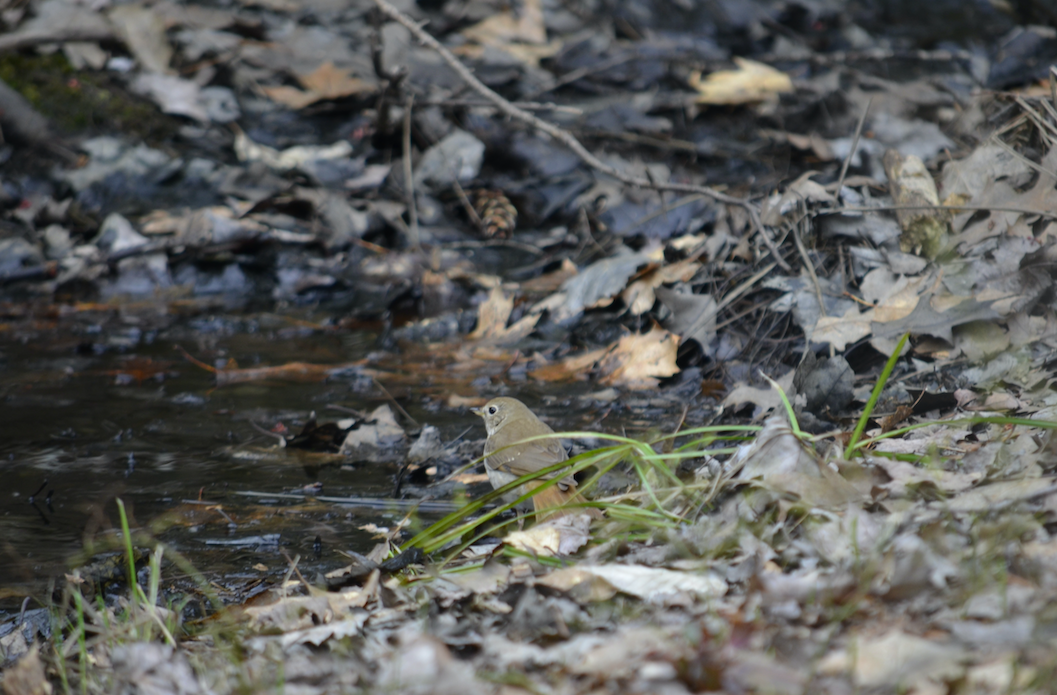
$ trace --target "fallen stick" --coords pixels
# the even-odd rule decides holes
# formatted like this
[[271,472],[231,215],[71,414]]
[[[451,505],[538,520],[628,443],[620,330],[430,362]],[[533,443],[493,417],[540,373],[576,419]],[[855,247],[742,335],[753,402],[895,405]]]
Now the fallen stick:
[[526,124],[561,142],[578,156],[587,165],[630,186],[655,190],[699,194],[707,196],[715,201],[738,206],[746,210],[755,229],[759,234],[779,265],[787,272],[792,272],[791,268],[781,256],[772,239],[767,235],[755,205],[751,200],[727,195],[707,186],[675,183],[656,183],[649,180],[628,175],[602,161],[592,153],[569,132],[553,124],[547,122],[516,106],[478,80],[463,63],[411,18],[385,0],[374,0],[382,13],[407,28],[419,42],[437,52],[468,86],[487,100],[508,117]]

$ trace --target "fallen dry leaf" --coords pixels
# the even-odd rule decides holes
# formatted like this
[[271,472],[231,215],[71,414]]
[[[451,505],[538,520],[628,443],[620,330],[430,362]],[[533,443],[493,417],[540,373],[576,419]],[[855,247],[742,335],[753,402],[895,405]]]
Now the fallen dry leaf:
[[620,385],[635,389],[655,388],[657,384],[657,377],[666,377],[674,375],[680,371],[676,363],[679,336],[655,326],[645,335],[635,334],[625,336],[599,361],[600,383],[613,386]]
[[147,73],[165,74],[170,72],[173,49],[167,38],[164,19],[151,7],[138,4],[119,4],[109,12],[109,18],[115,30],[123,39],[127,47]]
[[298,78],[305,89],[304,91],[288,86],[261,87],[265,94],[273,100],[295,109],[299,109],[322,100],[332,100],[374,91],[375,87],[372,83],[352,76],[349,71],[336,67],[332,62],[328,61],[321,65],[313,72]]
[[564,257],[560,267],[556,270],[521,283],[519,288],[523,292],[533,294],[547,294],[556,292],[568,280],[579,273],[576,266],[570,259]]
[[1055,186],[1057,179],[1052,173],[1057,165],[1057,146],[1051,148],[1039,165],[1040,176],[1031,188],[1023,192],[1017,192],[1007,180],[991,180],[971,198],[971,204],[978,208],[996,208],[987,213],[981,213],[976,210],[959,213],[951,223],[956,233],[954,241],[964,253],[986,239],[1003,235],[1009,231],[1020,218],[1034,219],[1034,216],[1012,211],[1019,209],[1046,212],[1057,208],[1057,192]]
[[506,588],[510,581],[512,573],[509,567],[493,559],[489,559],[479,568],[470,572],[454,573],[445,576],[446,580],[462,588],[478,594],[489,594],[496,593]]
[[[44,664],[39,656],[39,646],[35,644],[16,661],[4,669],[3,692],[9,695],[51,695],[53,689],[46,676]],[[13,657],[20,656],[16,653]]]
[[638,253],[622,253],[610,258],[603,259],[592,264],[579,273],[572,276],[562,284],[561,290],[542,300],[532,308],[532,312],[537,313],[547,309],[556,323],[566,322],[580,315],[584,310],[609,306],[616,295],[624,289],[629,279],[636,274],[640,267],[650,262],[649,256]]
[[608,347],[569,357],[556,364],[542,366],[530,372],[530,376],[540,381],[559,381],[567,379],[586,379],[592,370],[597,372],[600,384],[611,386],[622,386],[633,389],[656,388],[657,379],[674,375],[680,371],[675,361],[680,337],[655,325],[648,334],[629,334]]
[[389,448],[397,445],[406,439],[406,433],[399,425],[389,405],[383,404],[375,409],[360,426],[349,431],[341,447],[341,452],[345,454],[367,455],[369,449],[378,449]]
[[267,97],[274,101],[294,109],[300,109],[305,107],[320,100],[320,96],[310,92],[303,91],[287,85],[280,85],[278,86],[262,86],[261,88]]
[[541,60],[556,55],[563,45],[562,40],[547,41],[545,20],[540,0],[525,0],[521,5],[518,15],[508,10],[494,14],[461,32],[470,42],[453,50],[457,55],[474,60],[482,60],[485,46],[508,53],[521,62],[536,67]]
[[[782,405],[781,394],[778,390],[768,386],[767,388],[751,386],[746,383],[738,383],[722,401],[722,405],[737,408],[746,403],[751,403],[755,406],[752,420],[756,420],[778,407]],[[785,392],[791,392],[795,370],[790,369],[787,373],[775,380]]]
[[[586,379],[589,371],[607,351],[606,347],[567,358],[555,364],[546,364],[532,371],[531,376],[535,379],[543,381],[559,381],[567,379]],[[537,356],[538,360],[542,356]]]
[[702,265],[696,258],[682,260],[665,266],[649,266],[638,274],[621,293],[621,297],[631,314],[640,315],[651,309],[656,301],[655,290],[665,284],[681,281],[685,282],[690,280]]
[[285,597],[270,604],[259,606],[249,606],[243,609],[245,615],[251,628],[273,630],[284,632],[309,628],[339,619],[350,613],[355,608],[363,608],[372,597],[377,585],[377,578],[372,578],[365,583],[364,587],[338,592],[321,592],[310,596],[296,597]]
[[663,327],[677,335],[683,340],[694,338],[707,354],[711,354],[711,344],[716,336],[716,319],[718,312],[718,304],[710,294],[687,294],[679,292],[674,288],[658,287],[655,292],[658,299],[671,311],[671,315],[663,322]]
[[343,97],[363,92],[373,91],[373,85],[366,81],[352,76],[349,71],[337,68],[332,62],[328,61],[320,65],[315,71],[299,78],[300,83],[309,91],[321,94],[322,98],[331,99]]
[[689,80],[690,85],[699,92],[696,103],[719,105],[745,104],[776,99],[778,94],[793,91],[792,82],[788,75],[768,65],[735,56],[734,61],[738,69],[713,72],[703,79],[700,72],[691,73]]
[[514,305],[513,299],[507,296],[501,288],[493,287],[487,300],[480,305],[478,312],[478,323],[476,328],[467,336],[469,340],[485,341],[497,343],[512,343],[523,339],[531,333],[540,317],[538,313],[528,314],[511,326],[506,325]]
[[873,464],[882,469],[892,480],[888,483],[878,487],[887,491],[894,497],[907,497],[909,493],[908,488],[915,488],[924,485],[932,486],[946,495],[960,493],[969,489],[983,478],[984,472],[965,473],[918,467],[904,461],[877,456]]
[[611,564],[607,565],[581,565],[558,570],[536,581],[563,591],[569,591],[586,582],[592,588],[585,594],[605,601],[607,591],[597,585],[594,579],[601,579],[614,590],[629,594],[650,602],[662,602],[683,593],[702,598],[720,598],[727,592],[727,584],[723,579],[711,572],[695,573],[636,565]]
[[576,551],[590,540],[589,529],[592,517],[587,513],[566,515],[550,519],[524,531],[516,531],[509,534],[504,538],[504,543],[520,550],[539,556],[559,556],[568,555]]
[[515,17],[514,13],[508,10],[494,14],[476,24],[465,29],[461,32],[466,38],[483,44],[501,46],[512,41],[541,44],[546,42],[546,30],[541,0],[526,0],[521,4],[520,17]]
[[844,316],[821,316],[816,323],[815,329],[811,334],[811,340],[829,343],[836,351],[844,351],[848,344],[853,343],[871,334],[873,310],[860,313],[856,307],[850,307]]
[[873,308],[860,312],[853,306],[841,317],[827,316],[819,317],[811,340],[830,343],[837,350],[843,351],[847,345],[870,335],[874,330],[874,323],[886,323],[904,319],[912,313],[920,301],[922,293],[935,279],[927,274],[913,278],[897,275],[887,268],[881,267],[871,271],[864,277],[861,287],[864,301],[874,304]]
[[949,512],[962,513],[981,513],[993,510],[1001,505],[1039,497],[1057,492],[1057,478],[1029,478],[1022,480],[1000,481],[977,487],[962,493],[951,499],[932,502],[930,506]]
[[754,441],[740,448],[729,464],[732,468],[742,464],[741,477],[747,480],[758,479],[768,489],[794,493],[810,505],[818,507],[839,507],[858,500],[862,497],[859,491],[809,449],[793,434],[784,415],[775,415],[768,419]]
[[254,381],[277,379],[287,381],[321,381],[329,376],[352,370],[367,375],[381,375],[373,370],[362,370],[359,363],[348,363],[341,365],[326,365],[296,362],[276,366],[240,369],[236,368],[216,370],[216,381],[218,386]]
[[255,142],[239,129],[236,133],[234,148],[239,161],[262,161],[270,167],[282,171],[286,171],[299,167],[307,161],[329,159],[341,159],[350,155],[354,149],[347,140],[340,140],[330,145],[310,146],[295,146],[281,151]]
[[818,203],[835,204],[837,199],[821,185],[811,179],[818,174],[813,171],[807,171],[795,181],[781,194],[776,194],[765,200],[761,212],[761,219],[763,223],[772,226],[778,226],[784,223],[787,216],[803,207],[806,203]]
[[449,408],[474,407],[478,407],[484,405],[489,398],[481,396],[471,396],[465,397],[454,393],[448,396],[446,403]]
[[955,644],[948,644],[911,635],[896,628],[881,637],[859,639],[853,648],[832,653],[824,658],[819,665],[819,672],[825,675],[837,675],[850,672],[856,685],[861,688],[910,689],[924,685],[923,681],[935,680],[939,682],[954,680],[965,670],[961,663],[965,655],[963,649]]

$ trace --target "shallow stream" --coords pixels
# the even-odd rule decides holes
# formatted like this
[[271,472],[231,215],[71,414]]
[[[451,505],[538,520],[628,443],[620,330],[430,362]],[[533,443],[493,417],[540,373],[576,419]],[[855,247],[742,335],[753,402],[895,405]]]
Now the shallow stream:
[[[297,433],[314,410],[322,423],[348,416],[327,406],[340,405],[368,411],[388,400],[380,393],[355,393],[348,380],[256,382],[217,387],[214,375],[186,360],[177,345],[192,355],[251,366],[303,362],[338,364],[364,358],[376,336],[364,331],[331,332],[314,329],[324,317],[310,313],[174,317],[171,306],[71,310],[70,316],[14,321],[0,335],[0,392],[3,402],[3,434],[0,447],[0,613],[18,608],[25,593],[39,596],[46,583],[86,560],[83,550],[110,548],[119,522],[115,498],[122,498],[135,526],[148,527],[212,578],[286,571],[288,557],[301,556],[301,571],[342,566],[339,550],[366,552],[378,541],[360,527],[370,523],[385,527],[400,519],[403,513],[288,499],[245,497],[239,492],[294,493],[313,483],[323,484],[319,494],[334,497],[387,497],[393,489],[394,464],[351,463],[338,455],[277,447],[277,439],[259,432],[281,422]],[[469,414],[462,422],[440,412],[428,417],[449,440],[476,421]],[[232,541],[263,536],[269,542],[228,545]],[[425,420],[411,398],[402,405]]]

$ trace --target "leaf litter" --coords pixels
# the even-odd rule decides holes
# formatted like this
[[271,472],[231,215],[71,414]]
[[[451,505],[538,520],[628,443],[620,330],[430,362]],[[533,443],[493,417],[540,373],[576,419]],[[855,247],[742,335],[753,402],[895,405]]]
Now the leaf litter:
[[[307,25],[220,7],[194,21],[160,5],[91,14],[96,30],[127,47],[142,91],[164,111],[187,115],[201,127],[228,121],[201,96],[216,74],[199,65],[193,82],[169,74],[193,42],[169,42],[161,18],[188,32],[239,30],[238,40],[208,44],[268,100],[303,112],[372,102],[374,119],[351,120],[337,138],[274,137],[267,128],[235,133],[229,144],[239,164],[208,165],[98,142],[86,148],[94,171],[74,188],[87,191],[116,173],[154,184],[204,174],[225,200],[89,225],[61,211],[63,194],[26,195],[10,216],[31,231],[31,251],[3,271],[5,284],[32,282],[42,297],[81,281],[121,294],[155,297],[175,284],[202,293],[218,281],[204,267],[227,263],[231,287],[243,287],[248,257],[262,247],[285,260],[274,267],[274,296],[300,302],[350,290],[354,319],[413,309],[416,318],[390,333],[390,352],[330,365],[304,361],[246,368],[209,366],[219,388],[261,380],[309,379],[386,385],[457,413],[487,392],[535,383],[614,388],[610,405],[657,429],[659,409],[693,403],[692,425],[737,415],[764,424],[756,438],[713,457],[687,458],[682,469],[717,492],[704,506],[679,503],[676,523],[630,534],[615,512],[594,527],[566,517],[463,550],[448,568],[435,559],[384,568],[397,530],[341,591],[322,591],[288,562],[264,605],[243,606],[243,660],[220,659],[203,634],[178,645],[92,643],[92,660],[118,684],[153,683],[162,691],[228,691],[234,682],[283,682],[308,693],[382,689],[404,692],[593,691],[847,692],[853,689],[931,693],[1044,692],[1054,666],[1046,636],[1055,586],[1053,407],[1052,247],[1057,119],[1047,93],[969,94],[924,80],[900,85],[861,73],[847,90],[833,70],[795,79],[762,61],[734,58],[735,71],[701,65],[730,57],[707,39],[622,30],[620,41],[577,38],[575,14],[527,1],[495,13],[444,5],[435,24],[490,87],[518,84],[516,95],[571,94],[570,103],[541,106],[572,132],[601,88],[630,89],[635,114],[667,117],[625,129],[630,141],[713,159],[745,144],[673,132],[672,122],[720,104],[737,118],[781,113],[790,123],[773,139],[795,148],[803,172],[766,192],[766,205],[717,197],[689,212],[634,191],[621,176],[642,176],[660,191],[705,186],[703,173],[680,162],[659,167],[615,146],[592,172],[580,165],[524,185],[493,169],[516,153],[484,126],[501,107],[472,103],[462,119],[428,116],[434,102],[456,99],[458,75],[405,39],[406,77],[348,40],[347,19],[322,2]],[[441,461],[472,459],[449,440],[424,441],[411,462],[406,431],[389,405],[381,405],[341,437],[346,459],[405,461],[433,473],[425,494],[441,491]],[[512,238],[485,241],[463,231],[461,189],[490,176],[521,209]],[[906,332],[913,340],[863,432],[870,444],[864,457],[844,459],[847,434],[882,360]],[[38,692],[47,666],[13,629],[0,638],[5,654],[26,654],[3,678],[6,692]],[[459,248],[527,254],[516,274],[465,260]],[[414,148],[382,163],[367,143],[395,135],[403,118]],[[835,128],[802,119],[800,113],[839,102],[845,108]],[[42,2],[30,31],[70,32]],[[85,618],[96,627],[118,622],[112,607],[90,607]],[[787,419],[780,383],[801,425],[834,436],[812,439]],[[381,103],[405,80],[421,89],[409,101]],[[805,47],[776,43],[770,62],[792,61]],[[167,371],[129,361],[130,382]],[[707,377],[729,389],[721,405],[702,391]],[[298,9],[285,3],[252,3],[255,12],[284,14]],[[88,302],[54,311],[68,315],[106,310]],[[96,231],[129,227],[119,244]],[[627,500],[628,487],[613,483],[612,496]],[[952,66],[951,85],[970,77]],[[891,427],[880,418],[907,409]]]

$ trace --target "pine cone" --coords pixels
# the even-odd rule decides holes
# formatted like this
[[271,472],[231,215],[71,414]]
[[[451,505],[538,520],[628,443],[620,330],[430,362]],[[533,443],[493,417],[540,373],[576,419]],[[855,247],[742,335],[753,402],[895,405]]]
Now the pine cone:
[[488,237],[509,238],[512,234],[516,226],[517,210],[506,195],[500,190],[477,189],[474,194],[474,208],[481,220],[484,234]]

